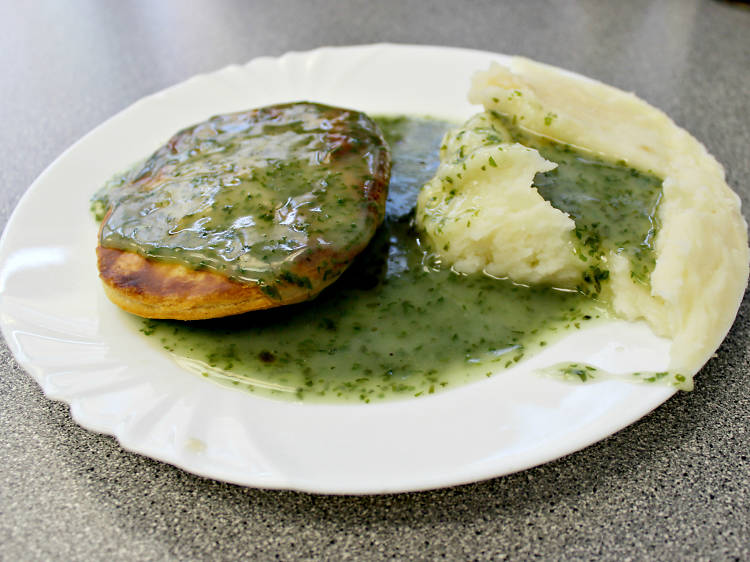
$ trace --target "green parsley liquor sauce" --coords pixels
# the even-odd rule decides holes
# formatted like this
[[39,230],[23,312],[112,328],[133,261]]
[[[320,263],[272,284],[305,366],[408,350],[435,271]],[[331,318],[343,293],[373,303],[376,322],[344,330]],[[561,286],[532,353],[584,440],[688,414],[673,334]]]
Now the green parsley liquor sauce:
[[567,213],[576,222],[575,235],[580,250],[579,256],[589,264],[579,288],[581,292],[596,294],[600,289],[600,282],[608,277],[604,257],[610,252],[625,256],[631,265],[631,280],[649,287],[651,274],[655,265],[654,237],[659,228],[658,209],[662,196],[662,180],[651,173],[633,169],[623,161],[611,162],[598,158],[595,154],[529,131],[519,126],[515,121],[493,111],[489,117],[500,131],[507,130],[510,134],[510,140],[535,149],[546,159],[559,165],[553,170],[535,175],[534,184],[541,196],[554,207]]
[[210,269],[242,283],[259,283],[271,294],[278,279],[291,277],[296,263],[319,251],[341,260],[350,251],[364,247],[382,218],[381,191],[373,176],[380,173],[385,147],[374,125],[364,114],[317,104],[300,102],[217,116],[178,133],[168,143],[117,181],[107,184],[93,204],[100,213],[113,203],[111,212],[102,225],[100,240],[102,246],[138,253],[153,260],[184,264],[197,269]]
[[317,402],[370,402],[424,396],[486,377],[511,366],[568,333],[609,315],[604,305],[579,293],[521,286],[483,276],[463,276],[439,267],[412,227],[413,210],[419,188],[433,175],[438,163],[438,150],[443,134],[452,124],[434,120],[398,117],[377,119],[392,147],[394,160],[385,221],[366,250],[359,256],[342,277],[313,301],[224,319],[195,322],[143,320],[141,331],[168,351],[180,365],[210,379],[265,396]]

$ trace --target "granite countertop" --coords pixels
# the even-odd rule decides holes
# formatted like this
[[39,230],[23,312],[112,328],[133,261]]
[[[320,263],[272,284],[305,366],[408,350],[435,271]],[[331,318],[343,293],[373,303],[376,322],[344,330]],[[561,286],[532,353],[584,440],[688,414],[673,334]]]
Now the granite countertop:
[[[201,478],[162,463],[123,450],[113,438],[89,432],[73,423],[67,405],[47,400],[31,377],[19,367],[3,341],[0,348],[0,559],[15,560],[309,558],[488,559],[750,559],[750,300],[746,295],[736,322],[722,346],[697,377],[695,391],[678,394],[645,418],[603,441],[557,461],[502,478],[441,490],[396,495],[351,497],[250,489]],[[662,109],[702,141],[726,168],[729,182],[742,197],[745,217],[750,209],[750,10],[741,5],[707,0],[612,2],[463,2],[278,1],[273,3],[213,2],[46,2],[0,4],[1,101],[0,225],[4,226],[21,195],[49,163],[87,131],[141,97],[192,76],[261,56],[331,45],[389,42],[458,46],[526,56],[585,74],[635,93]]]

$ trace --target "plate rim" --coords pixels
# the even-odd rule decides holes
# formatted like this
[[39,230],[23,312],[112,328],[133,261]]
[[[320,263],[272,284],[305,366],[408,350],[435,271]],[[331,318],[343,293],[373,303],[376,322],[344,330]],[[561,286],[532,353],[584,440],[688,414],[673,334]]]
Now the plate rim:
[[[634,423],[670,398],[677,391],[673,388],[660,387],[664,392],[654,393],[638,416],[623,423],[615,421],[596,439],[583,438],[572,446],[559,447],[559,451],[532,462],[522,462],[509,470],[488,474],[486,470],[468,471],[460,478],[439,477],[428,480],[421,479],[421,484],[414,481],[405,486],[376,484],[369,486],[344,486],[338,489],[317,485],[312,481],[305,483],[299,477],[294,481],[280,477],[275,480],[250,482],[229,477],[218,477],[213,473],[196,468],[167,455],[143,452],[143,447],[135,446],[116,427],[104,427],[89,418],[82,405],[81,399],[57,396],[51,391],[42,369],[29,360],[25,360],[22,348],[10,334],[7,322],[3,319],[0,323],[0,328],[7,345],[19,365],[36,380],[47,398],[68,404],[73,421],[86,429],[114,437],[123,449],[171,464],[196,475],[241,485],[270,489],[281,489],[330,494],[365,494],[419,491],[480,481],[530,468],[571,454],[597,442]],[[317,56],[326,52],[363,51],[374,49],[386,49],[440,52],[448,50],[509,61],[508,55],[473,49],[432,45],[418,45],[387,43],[345,46],[326,46],[307,51],[291,51],[276,57],[257,57],[241,65],[231,64],[211,72],[201,73],[159,91],[147,95],[128,105],[92,129],[67,148],[44,169],[19,199],[9,218],[0,237],[0,258],[5,257],[8,252],[10,233],[19,228],[22,213],[37,192],[44,189],[45,183],[58,166],[83,144],[96,137],[97,133],[141,105],[156,99],[167,98],[177,89],[192,81],[202,80],[233,69],[245,69],[256,61],[277,62],[287,58]],[[7,306],[3,277],[6,266],[4,260],[0,266],[0,316],[6,310]],[[589,80],[586,76],[570,73],[576,76]],[[349,406],[334,406],[341,409]]]

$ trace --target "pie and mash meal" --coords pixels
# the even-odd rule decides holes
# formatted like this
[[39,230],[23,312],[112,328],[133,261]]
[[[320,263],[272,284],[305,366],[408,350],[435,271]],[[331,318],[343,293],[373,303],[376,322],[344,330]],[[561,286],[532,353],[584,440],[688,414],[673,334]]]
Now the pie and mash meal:
[[124,309],[145,319],[143,333],[159,335],[165,348],[204,375],[263,393],[300,399],[369,401],[431,394],[506,369],[572,331],[612,318],[646,322],[656,334],[672,340],[669,371],[645,377],[690,389],[693,376],[718,347],[735,319],[748,279],[748,240],[739,198],[726,184],[722,167],[699,142],[661,112],[632,94],[522,58],[513,58],[508,68],[495,63],[474,76],[468,98],[482,109],[463,124],[403,116],[369,117],[360,112],[308,102],[285,104],[215,117],[179,132],[149,158],[103,188],[93,201],[101,222],[97,251],[99,271],[108,298]]

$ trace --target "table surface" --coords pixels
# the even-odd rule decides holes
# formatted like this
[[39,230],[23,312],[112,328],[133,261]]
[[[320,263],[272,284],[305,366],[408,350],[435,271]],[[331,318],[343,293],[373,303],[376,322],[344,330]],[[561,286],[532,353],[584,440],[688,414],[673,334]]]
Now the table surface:
[[[0,559],[105,559],[346,558],[633,558],[750,559],[750,299],[746,297],[726,341],[697,377],[696,390],[678,394],[642,420],[602,442],[550,464],[489,481],[436,491],[372,497],[333,497],[246,488],[208,480],[121,449],[113,438],[92,433],[73,423],[66,405],[47,400],[35,382],[20,368],[2,341],[0,348]],[[726,167],[728,181],[741,196],[746,217],[750,203],[750,10],[738,4],[711,1],[559,2],[335,1],[217,2],[86,1],[21,3],[0,1],[0,58],[3,74],[0,92],[0,225],[4,226],[20,197],[42,170],[83,134],[139,98],[197,74],[257,57],[322,46],[385,42],[447,45],[523,55],[585,74],[636,93],[663,110],[702,141]]]

